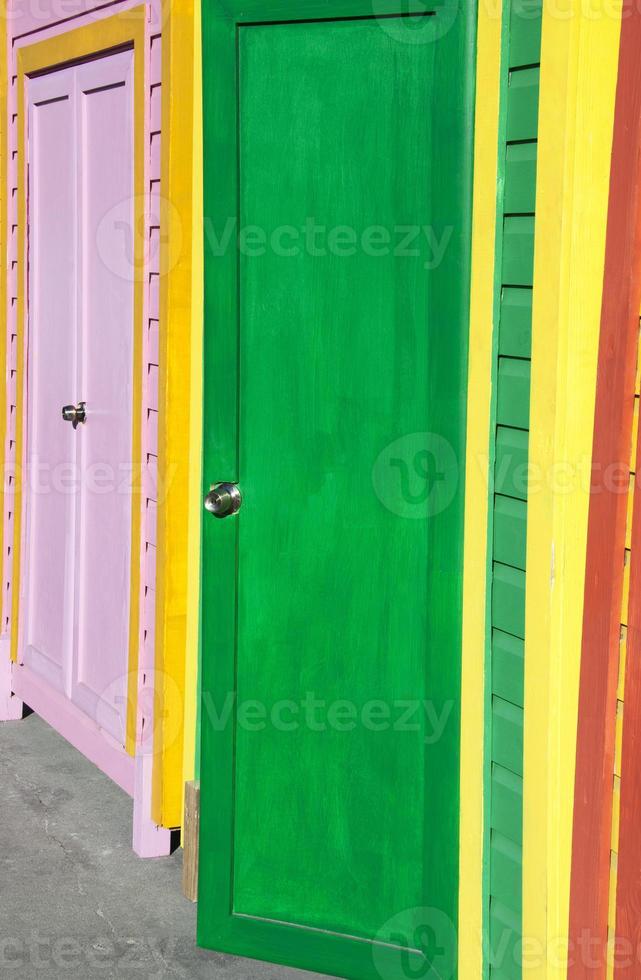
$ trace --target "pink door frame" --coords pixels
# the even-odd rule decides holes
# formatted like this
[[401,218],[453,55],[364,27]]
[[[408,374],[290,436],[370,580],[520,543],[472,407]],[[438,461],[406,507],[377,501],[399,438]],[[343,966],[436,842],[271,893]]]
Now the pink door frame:
[[[157,428],[154,424],[158,406],[158,333],[159,271],[157,247],[145,251],[143,317],[140,326],[143,335],[142,378],[142,457],[146,462],[143,472],[138,687],[135,756],[116,750],[91,720],[77,717],[71,724],[56,722],[62,716],[55,692],[32,680],[27,684],[10,662],[12,589],[23,584],[13,582],[13,556],[10,548],[4,547],[2,628],[0,634],[0,720],[16,720],[21,717],[23,700],[109,775],[133,798],[133,848],[142,857],[161,856],[170,852],[171,831],[155,824],[151,816],[153,747],[155,584],[155,543]],[[17,204],[18,171],[17,162],[18,125],[17,55],[20,48],[140,6],[135,2],[101,4],[95,0],[75,0],[76,12],[70,12],[70,2],[64,3],[65,21],[56,20],[56,0],[51,0],[49,12],[43,14],[43,4],[34,9],[26,0],[10,0],[8,7],[8,59],[10,80],[8,99],[9,141],[8,189],[9,217],[7,316],[7,410],[8,426],[4,467],[9,479],[4,518],[4,542],[12,541],[13,509],[10,474],[15,471],[17,324],[18,209]],[[157,246],[159,238],[160,162],[161,0],[148,0],[144,25],[145,105],[144,132],[135,137],[144,139],[144,185],[149,191],[145,204],[145,240]]]

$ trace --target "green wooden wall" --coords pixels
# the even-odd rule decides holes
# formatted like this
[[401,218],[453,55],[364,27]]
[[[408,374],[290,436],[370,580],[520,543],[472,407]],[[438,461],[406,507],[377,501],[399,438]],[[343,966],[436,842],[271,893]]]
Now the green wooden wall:
[[522,809],[523,791],[524,663],[528,436],[529,420],[531,331],[540,48],[541,42],[541,0],[506,0],[502,71],[495,323],[495,390],[491,445],[490,569],[489,712],[487,755],[488,762],[487,893],[486,907],[489,944],[486,948],[486,975],[492,980],[516,980],[521,977],[520,944],[522,929]]

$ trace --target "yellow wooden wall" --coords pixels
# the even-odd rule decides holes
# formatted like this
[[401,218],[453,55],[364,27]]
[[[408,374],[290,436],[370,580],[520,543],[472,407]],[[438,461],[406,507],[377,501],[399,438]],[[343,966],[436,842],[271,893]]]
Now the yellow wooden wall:
[[161,364],[165,365],[163,390],[159,394],[159,484],[165,496],[163,507],[159,507],[156,636],[156,693],[154,746],[160,762],[154,769],[153,818],[165,826],[182,826],[185,782],[194,776],[198,691],[198,624],[200,529],[200,458],[202,442],[202,175],[200,19],[200,0],[165,0],[165,29],[163,35],[163,134],[162,189],[166,218],[161,267],[164,271],[161,289]]
[[588,17],[580,0],[560,0],[554,5],[544,4],[542,40],[535,248],[530,449],[529,463],[532,485],[528,514],[525,673],[523,896],[524,974],[531,980],[567,977],[567,957],[563,945],[568,935],[574,781],[590,473],[612,139],[622,5],[604,0],[594,0]]

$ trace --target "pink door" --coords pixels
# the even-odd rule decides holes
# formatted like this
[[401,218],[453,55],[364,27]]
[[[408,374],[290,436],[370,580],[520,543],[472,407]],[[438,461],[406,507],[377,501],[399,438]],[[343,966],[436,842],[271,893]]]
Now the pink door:
[[[133,321],[133,264],[122,260],[132,245],[133,193],[133,51],[124,51],[28,80],[28,169],[29,248],[25,506],[26,526],[21,663],[43,683],[63,696],[72,716],[87,716],[118,743],[124,746],[129,647],[132,510]],[[86,404],[85,419],[75,426],[62,418],[62,406]]]

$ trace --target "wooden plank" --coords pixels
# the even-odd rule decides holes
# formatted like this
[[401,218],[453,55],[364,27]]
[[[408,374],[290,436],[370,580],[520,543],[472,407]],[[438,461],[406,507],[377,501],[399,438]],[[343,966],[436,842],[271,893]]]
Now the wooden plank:
[[491,888],[492,896],[497,899],[500,903],[517,912],[521,910],[522,899],[521,892],[521,867],[522,861],[521,848],[498,833],[493,833],[491,844]]
[[199,836],[200,822],[200,781],[190,781],[185,783],[184,804],[183,847],[184,848],[182,886],[184,896],[190,901],[196,902],[198,895]]
[[[570,0],[561,15],[545,3],[543,11],[535,247],[530,464],[542,480],[528,502],[528,526],[525,669],[525,757],[523,875],[523,934],[538,953],[527,969],[528,980],[558,980],[566,975],[566,965],[558,951],[568,932],[569,893],[577,713],[579,685],[586,541],[590,496],[587,489],[592,445],[612,129],[621,20],[606,0],[598,0],[587,16],[580,0]],[[575,473],[576,477],[561,493],[551,474]]]
[[491,828],[519,846],[522,844],[522,809],[523,781],[521,777],[494,763],[492,772]]
[[511,0],[510,27],[509,64],[511,68],[533,65],[539,61],[541,42],[542,8],[542,0]]
[[522,708],[524,700],[523,695],[524,647],[523,640],[494,628],[492,635],[492,690],[494,694]]
[[615,744],[614,767],[614,775],[620,777],[621,773],[622,746],[623,732],[624,706],[622,701],[617,700],[616,708],[615,729]]
[[[5,311],[7,307],[8,213],[8,191],[9,183],[7,169],[8,145],[7,91],[8,79],[7,52],[7,19],[3,18],[0,27],[0,269],[4,270],[0,278],[0,310]],[[10,659],[10,642],[3,642],[0,646],[0,721],[21,719],[23,707],[20,699],[13,694],[11,681],[13,668]],[[7,563],[11,558],[10,535],[5,513],[6,466],[8,459],[6,452],[2,458],[2,478],[0,482],[0,516],[0,535],[0,549]],[[5,317],[0,328],[0,362],[3,366],[5,382],[12,362],[8,350]],[[0,446],[4,447],[7,433],[7,391],[3,389],[3,396],[0,400]],[[13,413],[14,424],[9,426],[9,439],[15,439],[15,413]],[[4,544],[5,531],[7,535],[7,549]]]
[[503,496],[497,494],[495,498],[494,515],[494,557],[497,562],[525,570],[526,552],[527,506],[525,501]]
[[539,96],[539,67],[534,67],[511,72],[508,94],[507,138],[508,142],[537,139]]
[[499,359],[497,420],[498,424],[524,429],[528,429],[529,421],[530,387],[530,364],[527,360],[503,357]]
[[495,247],[501,42],[503,24],[502,5],[491,11],[488,5],[479,3],[477,29],[477,73],[474,148],[474,172],[466,456],[461,710],[466,736],[461,742],[460,784],[460,830],[459,863],[466,872],[459,877],[459,980],[478,980],[483,974],[483,928],[487,867],[484,858],[484,792],[488,783],[484,763],[485,732],[490,719],[483,693],[489,683],[485,671],[488,616],[486,583],[489,579],[487,472],[477,462],[488,453],[492,388]]
[[492,700],[493,728],[492,735],[492,758],[499,765],[518,776],[523,776],[523,709],[494,696]]
[[634,474],[631,472],[630,486],[628,492],[627,503],[626,526],[625,549],[631,549],[632,523],[634,491]]
[[504,209],[506,213],[520,214],[533,213],[535,206],[537,145],[534,141],[529,143],[518,143],[507,146],[506,157]]
[[[617,949],[632,948],[638,951],[641,941],[641,921],[639,914],[641,899],[641,837],[638,824],[641,807],[641,769],[639,765],[639,747],[641,743],[641,487],[636,479],[634,489],[631,550],[630,554],[628,615],[624,649],[625,673],[624,691],[625,705],[617,711],[616,740],[616,757],[621,778],[619,808],[614,812],[613,823],[618,823],[618,856],[616,893],[610,897],[616,902],[616,927]],[[641,14],[635,12],[634,22],[636,29],[630,31],[630,22],[626,23],[621,58],[631,69],[632,50],[627,47],[634,39],[635,47],[641,42]],[[614,977],[618,980],[637,977],[639,966],[635,956],[618,959],[614,957]],[[635,249],[641,249],[641,210],[638,206],[641,171],[637,154],[636,195],[637,213]],[[637,113],[634,119],[637,137],[639,126],[638,114],[641,110],[641,81],[637,81],[637,100],[629,108]],[[634,269],[637,289],[641,278],[641,266]]]
[[619,846],[620,810],[621,782],[620,777],[615,775],[613,786],[613,814],[611,840],[611,851],[618,854]]
[[[531,314],[537,145],[538,87],[529,84],[539,73],[509,71],[509,66],[526,50],[534,63],[540,57],[540,32],[533,21],[522,17],[520,0],[510,4],[503,59],[502,107],[506,118],[501,130],[503,168],[498,171],[503,232],[498,246],[501,257],[501,291],[497,294],[499,319],[499,357],[493,372],[497,391],[493,448],[497,455],[493,488],[494,506],[490,522],[493,539],[494,576],[492,586],[492,626],[491,647],[492,704],[492,773],[490,810],[494,815],[495,803],[503,805],[503,817],[511,822],[510,840],[522,840],[522,777],[515,776],[521,785],[518,798],[503,791],[495,776],[502,771],[510,775],[498,762],[509,765],[513,772],[523,772],[523,644],[525,592],[527,496],[529,492],[527,462],[530,388]],[[516,896],[503,896],[516,922],[516,935],[521,935],[521,861],[514,880]],[[490,882],[488,911],[496,907],[495,883],[500,854],[489,850]],[[508,965],[502,957],[500,963],[489,959],[489,977],[500,977]],[[509,973],[520,973],[520,950],[514,941]],[[519,133],[528,133],[532,142],[515,145],[504,142]]]
[[[626,525],[627,493],[592,493],[588,529],[576,763],[570,915],[570,941],[577,942],[587,929],[593,942],[594,957],[605,962],[607,942],[616,704]],[[641,142],[641,78],[638,71],[638,52],[641,41],[641,16],[632,3],[627,3],[622,22],[615,109],[597,381],[593,447],[593,473],[597,476],[629,459],[633,416],[637,340],[641,297],[641,237],[639,233],[639,156],[629,150]],[[578,956],[567,973],[571,980],[595,975]]]
[[622,624],[620,633],[619,676],[617,692],[617,699],[623,701],[624,697],[625,676],[627,649],[627,627]]
[[630,469],[632,473],[636,473],[638,435],[639,423],[639,397],[635,395],[634,403],[633,416],[632,441],[632,449],[630,463]]
[[[623,590],[621,602],[621,608],[620,621],[622,625],[627,626],[628,616],[628,611],[630,584],[630,559],[631,551],[625,548],[623,554]],[[626,512],[627,515],[627,507]]]
[[531,286],[533,281],[534,241],[534,216],[507,216],[504,221],[503,263],[502,280],[504,284],[514,286]]
[[497,432],[496,445],[495,488],[497,493],[525,500],[527,496],[528,440],[528,432],[499,426]]
[[495,563],[494,568],[494,578],[492,602],[492,622],[495,627],[514,636],[523,638],[525,634],[525,572],[511,567]]
[[201,325],[192,318],[192,296],[193,205],[192,201],[194,7],[192,0],[164,0],[165,27],[162,42],[162,114],[161,183],[164,199],[161,215],[161,266],[159,356],[159,445],[158,456],[159,486],[165,490],[158,502],[158,572],[156,584],[155,634],[156,638],[155,664],[156,670],[154,748],[159,763],[154,767],[153,796],[153,817],[158,823],[171,828],[179,825],[182,817],[183,757],[183,731],[189,562],[198,561],[188,536],[190,497],[189,493],[191,333]]
[[499,340],[499,355],[516,357],[531,358],[532,288],[520,288],[504,287],[502,291],[500,317]]
[[491,980],[521,980],[522,976],[521,963],[521,931],[519,918],[508,908],[496,900],[492,900],[490,905],[489,924],[489,930],[490,948],[489,952],[490,974]]
[[[187,578],[188,600],[187,604],[183,776],[185,781],[199,778],[200,732],[200,567],[202,500],[201,450],[203,439],[202,421],[203,405],[203,223],[197,219],[193,224],[191,309],[192,323],[190,388],[189,485],[189,514],[188,545],[190,556]],[[203,214],[202,80],[201,17],[200,4],[194,4],[194,93],[192,206],[194,216]]]

